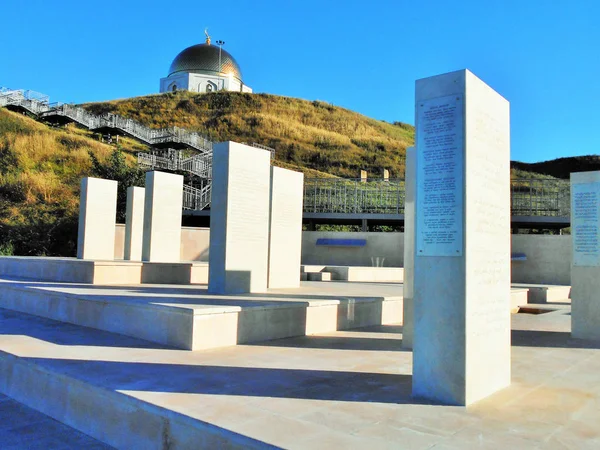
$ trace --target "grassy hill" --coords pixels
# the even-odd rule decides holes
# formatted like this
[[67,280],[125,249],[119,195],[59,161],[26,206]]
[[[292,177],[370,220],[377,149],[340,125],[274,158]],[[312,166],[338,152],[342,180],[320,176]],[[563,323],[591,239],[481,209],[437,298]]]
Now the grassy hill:
[[392,177],[402,177],[404,173],[404,160],[406,148],[414,143],[414,127],[401,123],[392,124],[372,119],[349,110],[318,101],[311,101],[265,94],[248,94],[229,92],[202,94],[179,91],[179,92],[84,105],[90,112],[97,114],[110,112],[131,118],[153,128],[176,126],[199,132],[216,141],[234,140],[240,142],[256,142],[276,149],[275,159],[277,164],[304,171],[307,176],[327,176],[358,177],[361,169],[366,170],[374,176],[381,176],[383,168],[390,170]]
[[560,158],[543,162],[533,163],[512,162],[512,165],[515,169],[530,173],[535,173],[563,179],[569,179],[570,173],[574,172],[591,171],[600,170],[600,156],[593,155],[583,156]]
[[[215,141],[234,140],[240,142],[256,142],[276,149],[274,164],[304,172],[307,177],[357,177],[361,169],[367,170],[371,176],[379,177],[383,168],[390,170],[392,177],[403,177],[405,149],[414,143],[414,128],[408,124],[378,121],[320,101],[309,101],[263,94],[220,93],[200,94],[179,92],[83,105],[93,113],[113,112],[154,127],[177,126],[201,132]],[[119,138],[119,151],[115,153],[115,145],[108,145],[99,141],[100,136],[72,125],[61,128],[53,128],[20,114],[0,108],[0,254],[41,255],[75,255],[79,189],[80,178],[91,175],[123,180],[120,189],[120,198],[123,203],[125,183],[140,184],[144,175],[135,168],[135,153],[148,149],[133,139]],[[600,169],[600,157],[593,156],[561,159],[537,164],[512,163],[512,178],[568,178],[569,171]]]
[[[28,255],[71,255],[75,254],[79,188],[80,179],[93,173],[93,155],[101,164],[107,162],[115,148],[101,142],[89,132],[70,126],[60,129],[49,127],[23,115],[0,108],[0,253]],[[135,166],[134,153],[142,148],[135,142],[127,139],[121,139],[128,166]]]

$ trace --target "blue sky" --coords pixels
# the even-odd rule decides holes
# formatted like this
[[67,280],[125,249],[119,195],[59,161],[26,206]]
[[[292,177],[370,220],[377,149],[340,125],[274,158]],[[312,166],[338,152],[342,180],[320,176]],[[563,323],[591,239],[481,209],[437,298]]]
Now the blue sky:
[[221,38],[242,67],[245,82],[258,92],[327,101],[378,119],[414,123],[414,80],[467,67],[511,102],[511,159],[532,162],[568,156],[600,153],[600,28],[600,0],[504,0],[452,1],[443,0],[337,1],[231,0],[227,2],[127,0],[97,2],[62,0],[3,0],[2,6],[0,86],[30,89],[49,94],[52,101],[81,102],[105,100],[157,93],[159,78],[166,75],[171,61],[182,48],[204,41],[203,29],[207,27],[214,40]]

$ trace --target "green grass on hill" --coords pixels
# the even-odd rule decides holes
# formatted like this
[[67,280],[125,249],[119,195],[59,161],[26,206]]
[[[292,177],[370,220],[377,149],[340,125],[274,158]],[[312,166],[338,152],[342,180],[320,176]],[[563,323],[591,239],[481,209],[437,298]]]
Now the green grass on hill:
[[402,123],[392,124],[372,119],[351,111],[319,101],[311,101],[265,94],[247,94],[231,92],[221,92],[202,94],[180,91],[178,92],[84,105],[86,109],[96,114],[111,112],[133,119],[153,128],[176,126],[200,132],[214,141],[234,140],[240,142],[256,142],[276,149],[276,164],[285,163],[290,167],[301,169],[309,176],[320,176],[319,171],[329,175],[358,178],[361,169],[366,170],[373,176],[382,176],[382,169],[389,169],[392,177],[403,177],[405,150],[414,143],[414,127]]

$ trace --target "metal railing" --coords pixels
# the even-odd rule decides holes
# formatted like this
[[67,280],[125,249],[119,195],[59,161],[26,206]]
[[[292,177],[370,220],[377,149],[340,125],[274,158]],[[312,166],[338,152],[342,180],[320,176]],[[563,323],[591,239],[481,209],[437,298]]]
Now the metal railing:
[[515,179],[511,181],[511,208],[513,216],[533,216],[556,217],[570,217],[570,184],[569,180],[555,179]]
[[151,170],[158,169],[174,171],[184,171],[204,179],[210,179],[212,176],[212,152],[195,155],[187,158],[181,158],[181,151],[169,149],[160,156],[155,154],[143,153],[138,153],[138,165]]
[[183,192],[183,208],[189,210],[201,210],[210,204],[211,198],[211,184],[209,183],[202,188],[198,189],[188,185],[184,185]]
[[[304,212],[313,213],[374,214],[378,213],[389,214],[404,214],[405,188],[404,179],[391,179],[387,181],[381,179],[363,181],[359,179],[306,179],[304,186]],[[570,217],[570,185],[568,180],[554,179],[516,179],[511,181],[511,208],[513,216]]]
[[342,213],[346,214],[363,213],[403,214],[404,210],[405,188],[403,179],[379,180],[369,180],[365,182],[358,179],[306,179],[304,185],[304,211],[318,213]]

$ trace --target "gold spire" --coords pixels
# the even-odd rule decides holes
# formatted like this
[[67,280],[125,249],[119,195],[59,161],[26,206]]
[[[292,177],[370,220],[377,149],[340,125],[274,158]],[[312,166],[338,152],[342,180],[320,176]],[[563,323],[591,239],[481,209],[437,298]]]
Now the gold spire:
[[211,45],[211,39],[208,33],[208,30],[206,29],[205,28],[204,32],[206,36],[206,43],[207,45]]

